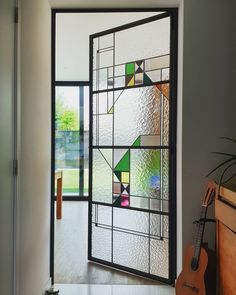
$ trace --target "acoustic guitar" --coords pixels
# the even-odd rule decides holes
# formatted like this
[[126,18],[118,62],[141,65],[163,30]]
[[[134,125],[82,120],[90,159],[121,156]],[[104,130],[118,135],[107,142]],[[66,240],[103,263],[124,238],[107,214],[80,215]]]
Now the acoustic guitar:
[[183,269],[178,278],[176,282],[176,295],[215,295],[215,265],[214,252],[207,248],[203,242],[203,237],[205,225],[205,221],[213,221],[206,219],[208,207],[211,205],[214,199],[216,187],[215,182],[212,181],[208,183],[207,189],[202,205],[200,218],[197,222],[197,229],[194,241],[194,245],[187,247],[184,258]]

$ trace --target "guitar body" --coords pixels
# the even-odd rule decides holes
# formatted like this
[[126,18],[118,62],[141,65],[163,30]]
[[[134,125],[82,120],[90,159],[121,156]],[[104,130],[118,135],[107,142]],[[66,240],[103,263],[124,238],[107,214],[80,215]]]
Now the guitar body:
[[195,222],[197,225],[197,233],[196,233],[194,245],[190,246],[186,249],[184,260],[183,269],[176,282],[176,295],[216,295],[216,280],[215,263],[216,259],[213,251],[206,247],[207,244],[203,244],[203,237],[205,224],[206,220],[207,210],[208,206],[213,202],[215,194],[215,183],[212,181],[208,183],[206,194],[203,201],[201,214],[199,220]]
[[176,282],[176,295],[208,295],[206,292],[205,278],[205,274],[207,269],[208,263],[208,255],[205,249],[201,248],[197,270],[193,271],[191,266],[193,257],[194,255],[194,246],[189,246],[186,250],[185,255],[183,269]]

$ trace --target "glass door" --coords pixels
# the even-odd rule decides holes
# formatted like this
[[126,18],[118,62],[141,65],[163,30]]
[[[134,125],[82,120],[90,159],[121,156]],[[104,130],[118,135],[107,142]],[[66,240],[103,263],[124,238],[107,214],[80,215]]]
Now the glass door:
[[175,273],[175,197],[175,143],[176,65],[176,12],[171,10],[149,18],[99,33],[90,36],[90,156],[89,231],[89,259],[110,266],[126,271],[170,283],[174,283]]

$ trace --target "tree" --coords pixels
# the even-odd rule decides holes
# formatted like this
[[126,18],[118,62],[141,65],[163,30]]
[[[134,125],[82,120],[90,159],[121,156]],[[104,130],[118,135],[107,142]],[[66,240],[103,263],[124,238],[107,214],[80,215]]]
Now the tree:
[[69,108],[65,106],[61,97],[59,97],[58,99],[57,97],[56,108],[56,124],[57,130],[62,131],[78,131],[79,129],[79,121],[78,114],[75,109]]

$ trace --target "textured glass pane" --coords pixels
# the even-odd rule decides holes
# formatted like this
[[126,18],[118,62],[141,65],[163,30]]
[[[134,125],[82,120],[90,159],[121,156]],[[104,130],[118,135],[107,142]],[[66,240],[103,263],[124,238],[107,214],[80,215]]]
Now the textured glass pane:
[[159,89],[155,85],[150,87],[145,87],[132,89],[128,89],[121,92],[117,98],[114,105],[114,125],[115,145],[133,145],[140,135],[146,135],[160,135],[160,93]]
[[109,229],[105,229],[101,227],[97,226],[93,224],[92,227],[92,256],[103,260],[111,262],[111,251],[112,231]]
[[114,231],[113,236],[113,262],[117,264],[121,265],[138,270],[144,272],[148,272],[149,256],[149,239],[147,238],[136,235],[123,233],[123,232]]
[[161,56],[153,58],[149,58],[145,60],[145,71],[150,71],[154,70],[161,69],[169,67],[169,55],[163,55],[165,56]]
[[149,231],[149,213],[131,210],[126,210],[122,209],[114,208],[113,219],[114,217],[114,227],[120,228],[125,231],[126,230],[142,233],[142,234],[147,235]]
[[107,69],[101,69],[97,71],[98,88],[98,90],[102,90],[107,89]]
[[131,157],[130,186],[130,191],[131,195],[143,196],[157,198],[160,194],[160,150],[147,150],[141,149],[139,150],[131,150]]
[[162,75],[161,73],[162,76],[162,80],[161,78],[162,81],[169,80],[169,68],[164,69],[162,71]]
[[146,198],[134,196],[130,196],[130,206],[132,207],[144,209],[149,209],[149,199],[145,197]]
[[145,59],[146,58],[169,54],[170,50],[170,17],[162,19],[149,23],[122,31],[116,33],[115,50],[115,63],[118,64],[129,62],[135,60]]
[[169,199],[169,155],[169,150],[162,150],[162,198],[165,199]]
[[169,277],[169,258],[168,260],[169,255],[168,250],[169,252],[168,245],[168,239],[162,239],[164,240],[160,240],[152,239],[150,241],[150,273],[157,276],[167,278]]
[[168,216],[157,214],[152,214],[151,212],[150,217],[150,235],[151,233],[152,237],[159,238],[164,238],[162,237],[168,238]]
[[112,224],[112,207],[108,206],[105,206],[94,204],[92,206],[92,222],[96,224],[98,226],[104,227],[111,228]]
[[102,115],[98,116],[99,135],[98,134],[99,141],[99,145],[112,145],[112,130],[113,120],[112,115],[108,114],[106,115]]
[[106,203],[111,203],[112,199],[112,170],[111,168],[106,161],[101,153],[98,149],[94,149],[93,152],[93,180],[92,197],[93,201],[105,202]]
[[163,141],[163,145],[168,145],[169,141],[169,101],[164,95],[163,97],[163,128],[163,137],[162,135]]
[[113,65],[113,50],[111,49],[106,49],[108,50],[100,51],[100,59],[99,64],[100,62],[100,68],[104,67],[108,67]]
[[150,201],[150,209],[153,210],[164,212],[168,212],[169,208],[168,209],[169,204],[168,200],[164,200],[159,198],[151,198]]
[[99,49],[104,49],[110,47],[114,46],[113,45],[113,34],[107,34],[109,35],[105,35],[98,38],[99,40]]
[[152,70],[154,71],[146,72],[147,77],[152,81],[154,82],[161,81],[161,70]]

